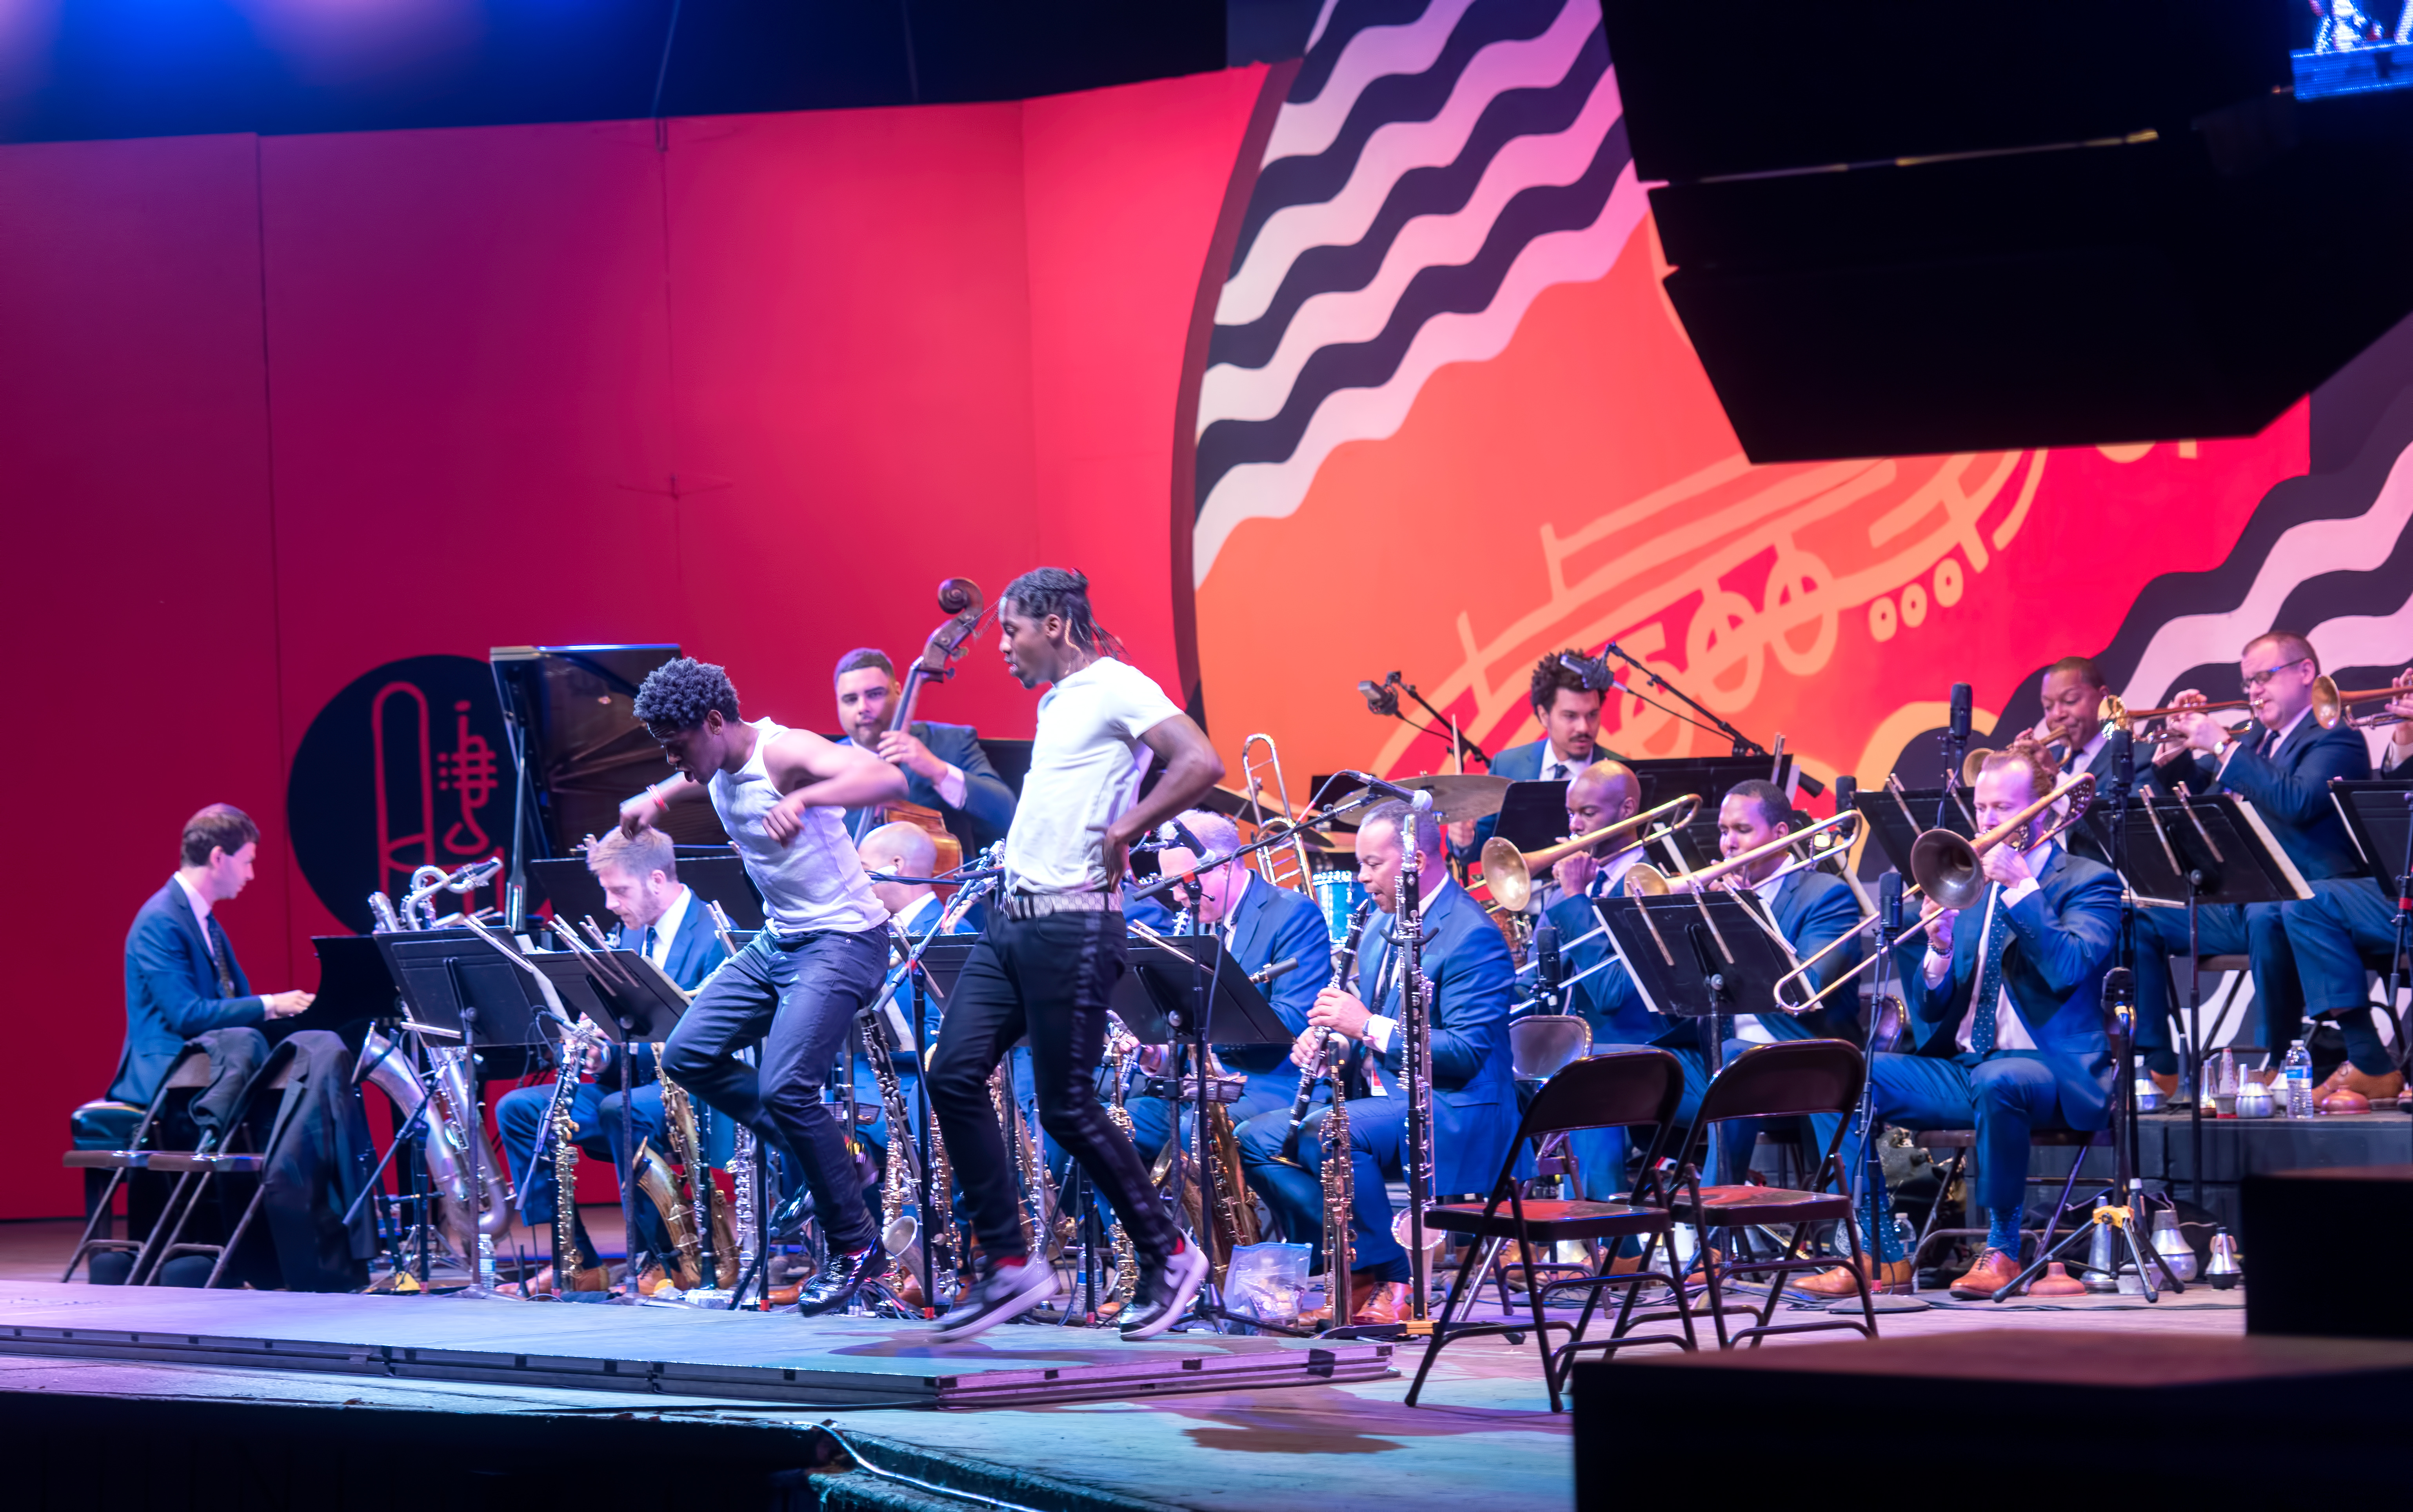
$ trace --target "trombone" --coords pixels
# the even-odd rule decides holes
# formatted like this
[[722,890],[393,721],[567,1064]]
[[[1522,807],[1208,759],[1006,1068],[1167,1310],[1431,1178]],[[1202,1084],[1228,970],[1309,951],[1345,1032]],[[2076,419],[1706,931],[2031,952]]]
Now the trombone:
[[[1678,891],[1699,891],[1737,871],[1743,870],[1774,854],[1790,854],[1791,860],[1755,886],[1817,865],[1837,848],[1847,849],[1858,840],[1864,820],[1857,808],[1808,825],[1799,831],[1695,870],[1669,875],[1646,863],[1638,863],[1626,873],[1627,892],[1659,896]],[[1848,834],[1830,833],[1849,825]],[[1812,848],[1805,852],[1795,849],[1806,844]]]
[[[1902,941],[1926,934],[1942,912],[1964,909],[1983,897],[1982,858],[1987,852],[2022,832],[2039,815],[2068,799],[2068,808],[2025,848],[2034,849],[2059,836],[2080,820],[2092,801],[2095,779],[2092,772],[2068,777],[2001,824],[1971,839],[1941,827],[1924,830],[1914,840],[1909,856],[1915,885],[1902,892],[1904,904],[1920,897],[1938,903],[1939,912],[1926,915],[1903,932]],[[1831,994],[1857,979],[1881,957],[1874,952],[1801,1001],[1788,1001],[1788,983],[1799,991],[1829,957],[1882,923],[1882,915],[1863,921],[1774,983],[1773,993],[1780,1010],[1797,1015],[1816,1008]]]
[[[1506,913],[1521,913],[1531,900],[1533,875],[1554,866],[1561,859],[1596,847],[1613,838],[1656,823],[1660,827],[1641,836],[1635,843],[1645,845],[1691,824],[1703,800],[1696,794],[1686,794],[1630,817],[1538,851],[1520,853],[1510,840],[1495,836],[1485,842],[1480,860],[1481,875],[1494,905]],[[1638,863],[1634,871],[1651,869]]]
[[[1248,818],[1256,836],[1279,829],[1288,833],[1288,843],[1255,852],[1254,865],[1265,882],[1299,892],[1310,892],[1314,867],[1288,796],[1277,748],[1269,734],[1249,734],[1241,749]],[[1270,768],[1279,815],[1268,815],[1262,769]],[[1261,761],[1252,754],[1260,743],[1266,753]]]

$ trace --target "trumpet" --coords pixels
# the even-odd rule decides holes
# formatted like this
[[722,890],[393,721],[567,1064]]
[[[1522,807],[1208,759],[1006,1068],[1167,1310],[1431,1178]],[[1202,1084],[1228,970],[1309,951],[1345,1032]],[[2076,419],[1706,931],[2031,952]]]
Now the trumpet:
[[[2095,778],[2091,772],[2066,778],[2002,823],[1972,839],[1940,827],[1924,831],[1915,838],[1909,857],[1915,884],[1902,892],[1904,904],[1921,898],[1937,902],[1940,912],[1928,915],[1903,932],[1903,940],[1926,934],[1935,918],[1976,903],[1983,895],[1982,857],[1990,851],[2023,833],[2037,817],[2067,799],[2068,809],[2023,848],[2032,850],[2061,835],[2081,818],[2092,799]],[[1883,922],[1881,916],[1866,920],[1802,962],[1772,986],[1777,1006],[1795,1015],[1818,1007],[1831,993],[1853,982],[1882,956],[1873,952],[1800,1001],[1792,1001],[1788,990],[1801,990],[1828,958]]]
[[[1734,873],[1744,870],[1773,855],[1785,854],[1791,858],[1761,884],[1817,865],[1837,848],[1847,849],[1858,838],[1864,819],[1856,808],[1807,826],[1800,831],[1739,853],[1699,869],[1670,876],[1647,863],[1638,863],[1626,873],[1627,893],[1661,896],[1680,890],[1698,892]],[[1831,833],[1848,827],[1847,835]],[[1807,852],[1797,849],[1806,844],[1812,847]]]
[[1519,852],[1510,841],[1496,836],[1485,842],[1480,860],[1481,874],[1493,903],[1508,913],[1522,912],[1531,899],[1533,875],[1577,852],[1594,849],[1609,839],[1656,823],[1660,827],[1641,836],[1634,842],[1644,845],[1691,824],[1703,800],[1696,794],[1686,794],[1630,817],[1535,852]]
[[[2413,687],[2403,686],[2350,691],[2341,690],[2332,677],[2323,674],[2313,682],[2310,700],[2312,716],[2323,729],[2334,729],[2344,722],[2363,723],[2392,719],[2392,715],[2353,717],[2350,712],[2357,704],[2389,702],[2413,694]],[[2251,700],[2239,699],[2169,705],[2151,709],[2132,709],[2117,695],[2107,695],[2098,706],[2098,718],[2110,728],[2132,731],[2137,722],[2157,720],[2178,713],[2199,714],[2249,708]],[[2146,731],[2139,734],[2150,736],[2157,732]]]

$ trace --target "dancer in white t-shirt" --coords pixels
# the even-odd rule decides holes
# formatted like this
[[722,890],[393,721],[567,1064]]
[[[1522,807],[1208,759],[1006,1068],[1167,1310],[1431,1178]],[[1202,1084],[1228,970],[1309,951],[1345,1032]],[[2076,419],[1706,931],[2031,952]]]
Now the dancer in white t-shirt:
[[[948,999],[929,1080],[930,1099],[984,1260],[981,1275],[939,1324],[940,1341],[966,1339],[1054,1297],[1058,1283],[1044,1257],[1028,1255],[1013,1173],[987,1092],[988,1076],[1009,1047],[1029,1034],[1041,1126],[1085,1168],[1122,1222],[1142,1263],[1136,1297],[1118,1324],[1126,1339],[1161,1334],[1189,1307],[1207,1268],[1204,1254],[1184,1239],[1151,1188],[1137,1151],[1100,1107],[1091,1077],[1103,1053],[1108,1001],[1128,962],[1119,885],[1132,842],[1195,803],[1224,773],[1202,730],[1147,676],[1119,658],[1120,645],[1096,623],[1081,573],[1042,567],[1017,577],[999,599],[1000,649],[1013,674],[1027,687],[1052,685],[1041,701],[1031,760],[1005,846],[1005,887],[992,921]],[[1137,794],[1152,753],[1167,767],[1146,799]]]

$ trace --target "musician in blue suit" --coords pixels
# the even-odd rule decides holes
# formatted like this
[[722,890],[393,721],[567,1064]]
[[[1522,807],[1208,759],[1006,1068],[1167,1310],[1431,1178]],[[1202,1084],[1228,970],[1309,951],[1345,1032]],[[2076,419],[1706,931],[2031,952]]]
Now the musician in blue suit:
[[[1355,1296],[1369,1298],[1359,1317],[1392,1322],[1405,1301],[1410,1258],[1392,1236],[1385,1176],[1403,1175],[1408,1159],[1402,1027],[1399,1021],[1398,956],[1386,930],[1404,858],[1403,829],[1418,828],[1424,974],[1432,981],[1431,1044],[1434,1186],[1436,1195],[1488,1192],[1515,1138],[1519,1117],[1506,1035],[1515,968],[1505,943],[1482,907],[1449,879],[1439,824],[1415,825],[1407,806],[1392,801],[1369,809],[1356,837],[1360,878],[1378,908],[1360,947],[1356,983],[1323,991],[1308,1014],[1309,1030],[1292,1046],[1293,1062],[1303,1064],[1316,1052],[1312,1031],[1329,1027],[1348,1044],[1358,1066],[1380,1075],[1385,1096],[1353,1095],[1349,1107],[1354,1181]],[[1309,1181],[1294,1198],[1320,1204],[1320,1123],[1329,1109],[1318,1109],[1301,1134],[1297,1154]],[[1274,1164],[1265,1140],[1281,1136],[1261,1118],[1242,1136],[1243,1162],[1262,1174]]]
[[[1252,974],[1285,959],[1297,964],[1260,989],[1292,1038],[1277,1044],[1213,1045],[1213,1054],[1225,1072],[1245,1076],[1244,1095],[1228,1108],[1236,1129],[1261,1116],[1287,1122],[1301,1075],[1287,1058],[1292,1041],[1306,1031],[1310,1009],[1333,976],[1332,945],[1322,910],[1312,897],[1266,882],[1242,862],[1232,862],[1198,874],[1194,886],[1196,920],[1223,941],[1228,970]],[[1155,1162],[1174,1123],[1167,1104],[1158,1097],[1132,1097],[1125,1106],[1133,1123],[1132,1140],[1145,1161]],[[1212,852],[1229,852],[1240,843],[1236,826],[1230,818],[1201,810],[1189,810],[1177,822]],[[1174,875],[1194,867],[1198,857],[1187,848],[1176,845],[1158,853],[1161,871]],[[1300,1214],[1281,1210],[1284,1194],[1278,1186],[1266,1198],[1279,1211],[1287,1233],[1295,1215],[1313,1227],[1314,1207]],[[1185,1119],[1182,1137],[1195,1140]],[[1182,888],[1167,896],[1183,899]]]
[[300,1014],[315,996],[300,990],[254,995],[215,910],[236,896],[253,878],[259,833],[246,814],[229,805],[215,804],[188,819],[181,835],[179,869],[139,910],[125,946],[126,1034],[108,1096],[113,1101],[147,1106],[185,1042],[213,1029],[246,1026]]
[[[903,731],[891,729],[899,691],[894,666],[885,652],[865,646],[846,653],[836,663],[836,694],[843,734],[838,743],[866,748],[904,770],[908,781],[907,802],[938,810],[970,852],[1003,840],[1016,808],[1015,795],[986,757],[973,727],[914,720]],[[866,831],[861,810],[847,810],[843,817],[850,836]]]
[[[1812,868],[1779,875],[1793,857],[1788,851],[1769,854],[1731,875],[1731,888],[1769,919],[1798,958],[1806,960],[1863,923],[1857,897],[1842,878]],[[1733,857],[1773,845],[1794,832],[1796,817],[1784,790],[1764,779],[1750,779],[1731,787],[1721,804],[1719,825],[1721,857]],[[1862,1039],[1857,997],[1839,993],[1828,1005],[1798,1015],[1778,1011],[1737,1015],[1733,1042],[1723,1047],[1728,1060],[1749,1044],[1824,1037],[1858,1043]],[[1706,1019],[1677,1023],[1656,1043],[1674,1051],[1684,1069],[1687,1093],[1679,1116],[1688,1122],[1710,1081],[1705,1040]],[[1743,1120],[1720,1130],[1723,1166],[1720,1180],[1739,1180],[1749,1166],[1763,1120]],[[1810,991],[1837,979],[1857,962],[1858,951],[1846,947],[1827,959],[1809,979]],[[1803,1120],[1803,1152],[1823,1151],[1835,1128],[1836,1118],[1823,1115]]]
[[[2375,1101],[2398,1095],[2404,1089],[2405,1075],[2376,1034],[2366,981],[2364,956],[2391,960],[2396,948],[2396,906],[2374,877],[2333,877],[2309,882],[2315,897],[2282,907],[2285,927],[2299,967],[2309,1014],[2334,1016],[2346,1040],[2348,1058],[2317,1090],[2316,1106],[2332,1092],[2346,1090]],[[2392,779],[2413,778],[2413,670],[2395,679],[2407,694],[2388,703],[2387,711],[2400,716],[2384,753],[2383,777]],[[2375,859],[2391,871],[2403,862],[2400,856]],[[2332,735],[2349,733],[2344,724]]]
[[[1596,738],[1604,709],[1605,692],[1588,687],[1580,674],[1566,667],[1555,652],[1540,660],[1532,673],[1529,694],[1533,712],[1544,732],[1542,738],[1502,750],[1487,768],[1492,776],[1514,780],[1570,780],[1599,755]],[[1459,862],[1472,865],[1496,828],[1497,816],[1449,825],[1452,852]]]
[[[2312,689],[2320,670],[2314,649],[2302,635],[2276,630],[2246,644],[2240,672],[2254,720],[2245,737],[2234,736],[2217,716],[2176,714],[2169,720],[2172,736],[2153,753],[2152,782],[2167,791],[2230,792],[2249,801],[2302,875],[2317,890],[2353,892],[2338,881],[2360,869],[2359,852],[2328,792],[2332,779],[2366,779],[2371,774],[2368,750],[2359,732],[2346,725],[2326,731],[2311,714]],[[2202,954],[2244,954],[2250,956],[2261,1042],[2276,1061],[2303,1030],[2306,986],[2283,911],[2297,905],[2274,903],[2198,908],[2198,937]],[[2169,956],[2188,951],[2187,914],[2184,909],[2137,909],[2135,945],[2139,1049],[2148,1070],[2173,1086],[2178,1063],[2167,1004],[2171,1002]],[[2392,1067],[2367,1014],[2348,1013],[2339,1020],[2353,1065],[2392,1075]],[[2189,689],[2173,697],[2174,704],[2200,701],[2201,695]],[[2355,1000],[2362,997],[2360,961],[2352,966]],[[2326,998],[2321,1012],[2348,1006]]]
[[[1988,1242],[1982,1260],[1952,1288],[1954,1297],[1987,1297],[2017,1276],[2031,1131],[2039,1127],[2095,1131],[2108,1121],[2114,1073],[2102,1000],[2103,980],[2114,958],[2123,889],[2115,873],[2050,841],[2025,849],[2008,840],[1987,851],[1981,862],[1987,886],[1976,906],[1957,912],[1928,904],[1928,946],[1910,937],[1898,949],[1899,973],[1916,1047],[1911,1053],[1875,1053],[1869,1073],[1877,1121],[1917,1130],[1974,1128],[1977,1138],[1976,1196],[1988,1214]],[[2058,767],[2045,749],[2024,735],[1987,762],[1974,789],[1974,814],[1980,833],[2006,823],[2059,778]]]
[[[585,858],[619,924],[611,941],[615,948],[642,952],[677,986],[692,993],[727,956],[707,906],[677,879],[674,851],[668,836],[650,827],[630,838],[615,828],[588,845]],[[625,1165],[623,1097],[629,1138],[670,1155],[661,1134],[664,1125],[657,1046],[643,1044],[629,1051],[606,1041],[589,1054],[586,1068],[593,1079],[579,1082],[570,1101],[571,1120],[582,1151],[620,1169]],[[510,1090],[497,1100],[495,1113],[525,1222],[533,1226],[552,1223],[557,1199],[552,1159],[536,1159],[539,1149],[551,1149],[541,1126],[555,1089],[548,1081]],[[717,1117],[698,1099],[692,1101],[709,1163],[725,1164],[734,1133],[731,1120]],[[654,1226],[649,1203],[637,1204],[641,1225]],[[646,1239],[659,1253],[667,1243],[667,1235],[653,1231]],[[548,1289],[551,1277],[539,1277],[537,1290]]]
[[[1648,852],[1636,835],[1636,841],[1608,855],[1581,851],[1562,858],[1534,896],[1535,904],[1555,929],[1561,941],[1562,978],[1573,984],[1565,988],[1564,1011],[1586,1020],[1594,1047],[1650,1045],[1667,1030],[1665,1021],[1644,1003],[1601,926],[1595,900],[1625,896],[1625,876]],[[1639,809],[1640,780],[1623,763],[1611,759],[1592,763],[1570,780],[1565,798],[1569,838],[1577,838],[1632,818]],[[1581,1195],[1590,1200],[1606,1200],[1623,1190],[1629,1140],[1621,1129],[1581,1130],[1569,1136],[1580,1175]]]

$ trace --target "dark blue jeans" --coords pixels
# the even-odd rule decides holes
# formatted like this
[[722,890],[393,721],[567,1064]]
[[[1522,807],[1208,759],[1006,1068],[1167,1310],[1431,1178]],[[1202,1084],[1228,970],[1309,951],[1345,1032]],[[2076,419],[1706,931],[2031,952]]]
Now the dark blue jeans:
[[[691,1094],[791,1155],[809,1192],[828,1242],[837,1250],[852,1252],[876,1242],[877,1223],[866,1207],[843,1130],[823,1096],[830,1070],[861,1009],[876,995],[886,971],[888,943],[882,932],[820,932],[780,941],[766,930],[715,973],[663,1046],[663,1070]],[[761,1038],[761,1071],[740,1060],[737,1052]]]
[[1016,1041],[1028,1035],[1039,1122],[1048,1136],[1080,1164],[1123,1223],[1142,1258],[1162,1260],[1179,1247],[1180,1234],[1147,1179],[1147,1170],[1132,1143],[1110,1120],[1098,1098],[1093,1073],[1103,1055],[1108,1002],[1129,962],[1123,917],[1118,911],[1060,912],[1030,919],[997,918],[980,940],[946,1005],[929,1080],[929,1101],[964,1197],[964,1207],[984,1253],[998,1260],[1026,1254],[1015,1180],[987,1089],[987,1078]]

